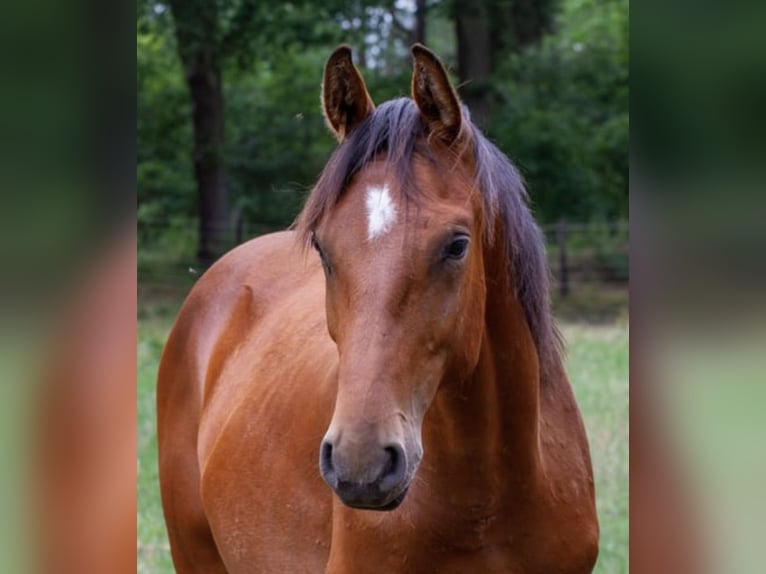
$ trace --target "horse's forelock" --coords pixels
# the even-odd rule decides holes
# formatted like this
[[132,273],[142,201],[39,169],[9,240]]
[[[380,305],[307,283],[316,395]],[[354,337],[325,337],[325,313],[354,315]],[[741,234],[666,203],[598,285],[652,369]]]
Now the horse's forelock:
[[412,192],[412,186],[406,185],[410,178],[410,165],[417,141],[424,132],[423,122],[415,105],[409,98],[400,98],[386,102],[378,107],[374,113],[352,131],[334,152],[322,172],[294,226],[307,245],[312,231],[339,200],[353,177],[366,166],[385,152],[387,162],[400,184],[400,188],[405,195]]

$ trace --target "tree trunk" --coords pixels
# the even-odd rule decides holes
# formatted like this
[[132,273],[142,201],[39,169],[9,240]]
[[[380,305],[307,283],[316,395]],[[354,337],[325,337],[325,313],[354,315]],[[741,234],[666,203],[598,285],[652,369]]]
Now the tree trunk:
[[491,104],[491,93],[489,87],[489,82],[492,69],[491,31],[489,15],[486,4],[481,0],[456,0],[454,5],[457,45],[458,73],[461,86],[460,93],[462,99],[469,108],[474,122],[481,127],[485,127],[489,116]]
[[426,0],[416,0],[415,25],[413,30],[412,43],[426,44],[426,24],[427,2]]
[[516,0],[512,3],[511,12],[511,25],[515,39],[515,49],[519,50],[525,47],[539,42],[545,32],[551,31],[556,7],[556,0]]
[[194,152],[193,159],[195,176],[198,188],[199,208],[199,239],[197,257],[202,268],[209,266],[224,251],[227,241],[229,210],[225,171],[222,154],[223,136],[223,98],[220,72],[216,65],[202,57],[202,62],[187,71],[187,79],[192,99],[194,135]]
[[204,268],[208,266],[222,253],[226,246],[229,208],[224,164],[222,155],[224,116],[224,105],[222,89],[219,47],[216,42],[218,35],[218,7],[216,2],[183,0],[171,0],[170,4],[173,15],[178,50],[192,102],[194,138],[193,165],[198,190],[199,210],[199,239],[197,256],[200,265]]

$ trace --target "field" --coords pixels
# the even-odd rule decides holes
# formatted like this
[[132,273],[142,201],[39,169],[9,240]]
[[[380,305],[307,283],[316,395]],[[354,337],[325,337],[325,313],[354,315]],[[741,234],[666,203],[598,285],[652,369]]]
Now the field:
[[[583,323],[563,324],[562,329],[568,344],[567,368],[584,417],[590,441],[596,480],[597,501],[601,530],[600,556],[595,571],[601,574],[618,574],[628,572],[628,327],[626,321],[618,320],[607,325],[591,325]],[[138,573],[173,573],[161,510],[157,479],[154,387],[159,356],[172,321],[171,314],[164,310],[143,313],[138,324],[138,495]]]

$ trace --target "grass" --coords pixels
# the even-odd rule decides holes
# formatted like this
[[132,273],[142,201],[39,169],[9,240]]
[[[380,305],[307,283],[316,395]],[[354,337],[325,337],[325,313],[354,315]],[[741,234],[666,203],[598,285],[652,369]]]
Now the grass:
[[[590,441],[595,474],[597,502],[601,528],[601,549],[595,572],[602,574],[628,573],[628,330],[626,321],[618,321],[611,324],[591,325],[581,323],[565,324],[562,329],[568,343],[567,368],[584,417]],[[138,327],[138,493],[139,499],[138,522],[138,572],[160,574],[173,572],[158,493],[154,386],[160,353],[172,321],[166,307],[143,310]]]
[[158,482],[156,424],[155,389],[156,377],[160,354],[172,322],[166,315],[153,315],[138,320],[138,360],[137,429],[138,473],[137,485],[138,503],[137,532],[138,542],[138,573],[157,574],[174,572],[173,568],[162,514]]
[[628,430],[629,412],[628,389],[628,327],[625,321],[609,325],[570,324],[563,326],[562,330],[567,341],[567,368],[588,432],[594,469],[598,511],[601,533],[599,558],[595,572],[606,574],[628,573]]

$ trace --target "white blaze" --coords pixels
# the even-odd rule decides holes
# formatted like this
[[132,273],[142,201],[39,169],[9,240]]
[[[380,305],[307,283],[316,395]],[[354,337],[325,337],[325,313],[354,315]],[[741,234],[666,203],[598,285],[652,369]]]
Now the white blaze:
[[371,240],[389,231],[396,220],[396,209],[391,198],[388,186],[384,184],[383,186],[372,186],[367,189],[366,200],[366,204],[368,219],[368,240]]

